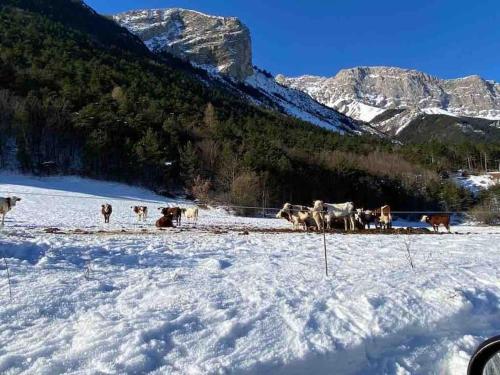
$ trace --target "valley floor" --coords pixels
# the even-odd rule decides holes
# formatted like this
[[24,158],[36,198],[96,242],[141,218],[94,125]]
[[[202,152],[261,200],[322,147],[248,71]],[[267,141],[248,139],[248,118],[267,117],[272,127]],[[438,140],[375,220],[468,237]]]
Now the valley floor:
[[[500,230],[488,227],[459,226],[454,228],[461,235],[393,235],[383,236],[327,234],[329,276],[324,276],[323,237],[313,233],[251,233],[243,236],[238,231],[214,232],[202,228],[219,227],[287,228],[287,223],[273,219],[238,218],[216,210],[202,211],[198,228],[184,231],[176,229],[152,234],[72,235],[43,233],[46,228],[130,231],[150,230],[159,206],[173,204],[188,206],[188,202],[168,201],[149,192],[123,185],[85,180],[73,177],[40,179],[0,173],[0,196],[17,195],[24,199],[7,217],[5,228],[0,231],[0,252],[5,256],[11,276],[12,300],[5,265],[0,266],[0,374],[110,373],[205,374],[209,373],[272,374],[465,374],[469,357],[482,340],[500,332]],[[148,225],[138,225],[129,207],[140,203],[148,204],[151,213]],[[99,205],[110,201],[114,209],[111,225],[103,225]],[[414,268],[409,266],[408,249]]]

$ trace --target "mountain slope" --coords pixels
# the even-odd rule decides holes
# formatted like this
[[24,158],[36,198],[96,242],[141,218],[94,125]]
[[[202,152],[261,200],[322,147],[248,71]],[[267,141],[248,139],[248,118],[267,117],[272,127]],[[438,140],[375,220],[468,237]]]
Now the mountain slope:
[[361,122],[352,119],[319,103],[303,92],[280,85],[272,76],[252,66],[251,38],[249,29],[235,17],[218,17],[189,10],[173,8],[169,9],[137,10],[116,14],[113,19],[140,37],[153,52],[168,52],[209,72],[213,79],[224,78],[224,84],[231,86],[257,105],[265,106],[314,124],[326,129],[342,133],[360,134],[365,133],[381,135],[376,130]]
[[[415,118],[428,114],[457,117],[461,118],[474,117],[492,121],[500,119],[500,84],[474,76],[459,79],[447,80],[442,80],[417,71],[390,67],[359,67],[340,71],[335,77],[329,78],[306,76],[295,78],[289,78],[279,75],[276,80],[282,84],[305,92],[318,101],[347,115],[360,120],[371,122],[381,130],[393,134],[397,134],[409,124],[416,125]],[[394,109],[407,111],[406,113],[393,118],[390,126],[378,126],[374,119],[385,112],[385,119],[389,118]]]
[[130,33],[126,32],[117,25],[103,17],[98,16],[96,12],[91,8],[87,6],[83,0],[55,0],[51,1],[43,0],[1,0],[0,6],[11,6],[26,10],[35,13],[42,14],[46,17],[65,26],[83,33],[92,38],[94,42],[98,43],[108,48],[116,49],[120,49],[122,53],[128,52],[132,52],[137,54],[148,55],[149,51],[137,37]]

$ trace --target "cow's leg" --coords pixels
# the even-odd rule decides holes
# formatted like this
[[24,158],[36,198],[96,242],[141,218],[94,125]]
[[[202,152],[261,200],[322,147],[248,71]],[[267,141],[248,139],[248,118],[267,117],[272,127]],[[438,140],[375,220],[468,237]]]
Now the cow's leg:
[[315,213],[314,216],[314,220],[316,224],[317,230],[318,232],[322,230],[322,227],[321,218],[319,214],[320,213]]
[[346,216],[344,219],[345,229],[346,233],[348,230],[348,224]]

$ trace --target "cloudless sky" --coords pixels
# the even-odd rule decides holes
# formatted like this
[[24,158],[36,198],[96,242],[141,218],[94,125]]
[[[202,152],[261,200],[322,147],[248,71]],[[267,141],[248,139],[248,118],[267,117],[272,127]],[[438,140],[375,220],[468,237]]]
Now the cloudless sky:
[[103,15],[134,9],[182,7],[216,15],[238,17],[250,28],[253,44],[254,64],[275,74],[280,73],[290,76],[309,74],[327,76],[335,75],[340,69],[358,66],[382,65],[416,69],[443,78],[453,78],[475,74],[500,82],[500,0],[291,0],[86,0],[87,4]]

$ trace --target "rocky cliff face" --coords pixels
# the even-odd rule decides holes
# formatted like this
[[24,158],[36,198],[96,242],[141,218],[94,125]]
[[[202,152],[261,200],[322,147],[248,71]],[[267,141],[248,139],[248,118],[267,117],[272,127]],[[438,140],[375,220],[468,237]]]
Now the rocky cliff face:
[[370,121],[389,109],[403,109],[413,115],[417,113],[438,114],[484,118],[489,119],[500,119],[500,84],[474,76],[459,79],[443,80],[417,71],[390,67],[358,67],[340,71],[335,77],[329,78],[306,76],[295,78],[289,78],[282,76],[277,76],[277,81],[286,86],[306,92],[316,100],[349,116],[365,121]]
[[229,77],[237,81],[242,81],[253,74],[252,61],[252,54],[250,33],[247,27],[236,18],[230,17],[219,17],[207,15],[195,11],[180,9],[158,9],[154,10],[141,10],[122,13],[113,17],[117,22],[141,38],[150,49],[156,51],[167,51],[178,57],[189,61],[193,64]]

